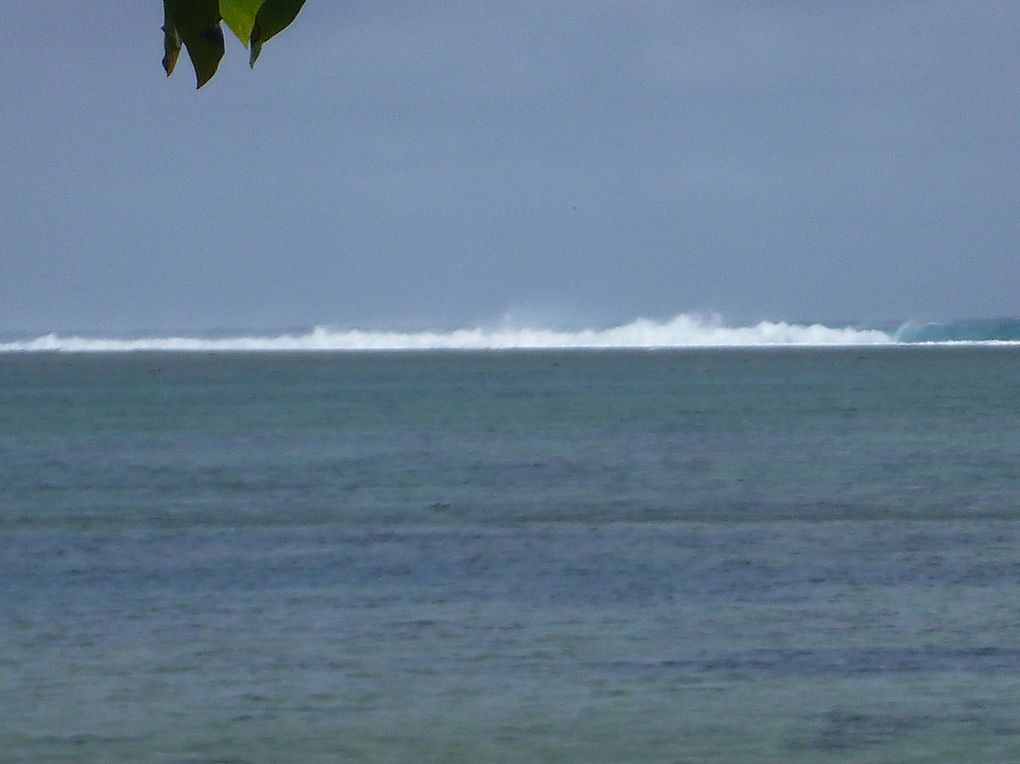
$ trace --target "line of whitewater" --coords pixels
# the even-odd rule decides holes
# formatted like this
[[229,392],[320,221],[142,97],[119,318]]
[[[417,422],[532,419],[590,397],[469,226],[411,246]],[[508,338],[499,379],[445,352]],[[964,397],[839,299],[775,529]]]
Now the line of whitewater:
[[796,346],[844,346],[897,344],[895,337],[881,330],[764,321],[752,326],[728,327],[716,316],[706,318],[683,314],[664,321],[641,319],[611,328],[567,331],[539,328],[460,329],[447,332],[396,332],[330,329],[317,327],[305,333],[287,333],[263,336],[204,337],[188,336],[153,336],[130,338],[108,338],[50,334],[28,339],[0,343],[0,352],[119,352],[142,351],[335,351],[438,350],[576,349]]

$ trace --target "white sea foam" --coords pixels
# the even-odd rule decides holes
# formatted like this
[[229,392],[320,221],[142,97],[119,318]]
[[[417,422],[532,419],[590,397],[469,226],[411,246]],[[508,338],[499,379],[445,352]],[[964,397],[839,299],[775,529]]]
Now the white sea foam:
[[892,336],[880,330],[764,321],[752,326],[726,327],[720,316],[682,315],[663,321],[640,319],[616,327],[575,331],[515,327],[459,329],[447,332],[393,332],[332,329],[319,326],[304,334],[293,333],[259,336],[209,337],[189,336],[154,336],[130,338],[100,338],[51,334],[19,341],[0,342],[0,352],[235,351],[322,351],[451,349],[462,350],[505,349],[736,347],[809,345],[870,345],[896,343]]

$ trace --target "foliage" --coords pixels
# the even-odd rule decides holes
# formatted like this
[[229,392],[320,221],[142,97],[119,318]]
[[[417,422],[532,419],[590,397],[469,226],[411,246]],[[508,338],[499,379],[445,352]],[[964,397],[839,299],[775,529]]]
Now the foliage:
[[220,24],[221,19],[246,47],[250,47],[250,64],[253,68],[265,42],[288,26],[297,16],[305,0],[164,0],[164,51],[163,66],[168,76],[173,72],[182,46],[186,49],[194,67],[199,89],[214,76],[225,50],[224,37]]

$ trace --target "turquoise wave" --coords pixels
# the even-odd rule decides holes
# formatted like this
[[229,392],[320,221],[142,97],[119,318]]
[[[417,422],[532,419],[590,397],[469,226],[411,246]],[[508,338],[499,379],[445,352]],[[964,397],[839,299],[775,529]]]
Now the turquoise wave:
[[917,323],[909,322],[898,328],[894,334],[895,341],[910,343],[943,342],[1020,342],[1020,319],[983,319],[945,322]]

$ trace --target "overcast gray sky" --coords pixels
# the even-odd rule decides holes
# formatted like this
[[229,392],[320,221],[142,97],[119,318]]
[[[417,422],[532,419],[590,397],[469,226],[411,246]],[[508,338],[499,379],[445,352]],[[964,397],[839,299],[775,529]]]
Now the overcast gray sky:
[[162,74],[161,2],[101,0],[0,0],[5,59],[0,66],[0,176],[4,185],[0,231],[0,331],[264,329],[310,325],[408,329],[493,323],[505,315],[524,323],[603,325],[694,311],[720,311],[732,321],[938,319],[1020,315],[1020,9],[1010,2],[738,3],[539,1],[464,3],[310,0],[294,25],[267,45],[254,72],[232,37],[217,78],[197,93],[188,60],[166,81]]

